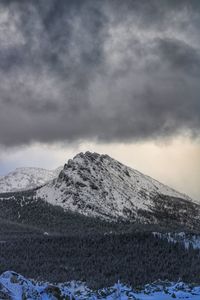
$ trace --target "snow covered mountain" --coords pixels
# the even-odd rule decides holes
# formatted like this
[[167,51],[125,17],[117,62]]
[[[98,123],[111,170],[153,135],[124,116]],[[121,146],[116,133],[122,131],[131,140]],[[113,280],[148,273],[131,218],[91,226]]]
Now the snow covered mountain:
[[193,202],[191,198],[174,190],[163,184],[133,169],[126,166],[106,155],[102,155],[95,153],[86,152],[76,155],[73,160],[69,160],[57,178],[48,183],[37,191],[36,196],[54,205],[58,205],[67,210],[78,212],[87,216],[100,217],[104,219],[115,220],[119,218],[132,221],[137,220],[152,223],[156,223],[160,220],[174,219],[183,223],[190,219],[199,220],[199,206]]
[[38,187],[43,185],[54,178],[57,177],[62,168],[61,167],[54,170],[48,170],[41,168],[35,168],[28,167],[24,168],[18,168],[14,171],[9,173],[9,174],[0,177],[0,193],[9,192],[19,191],[26,190]]
[[[28,219],[35,220],[34,212],[42,211],[44,215],[41,219],[46,219],[45,210],[46,204],[51,205],[51,212],[56,215],[58,212],[56,207],[62,208],[63,213],[76,213],[88,217],[97,217],[102,220],[113,221],[128,221],[141,224],[157,224],[165,228],[170,231],[178,228],[181,230],[193,230],[200,231],[200,205],[187,196],[176,191],[152,178],[124,165],[107,155],[102,155],[95,153],[88,152],[84,153],[80,153],[66,163],[63,169],[58,169],[54,171],[47,171],[43,169],[37,169],[31,168],[19,169],[12,173],[6,177],[0,178],[0,203],[2,211],[2,219],[6,213],[9,220],[20,221],[23,216],[26,217],[28,224],[30,223]],[[22,190],[31,189],[37,186],[37,189],[23,192]],[[24,213],[30,207],[31,215]],[[21,191],[10,194],[5,194],[5,192],[15,191]]]

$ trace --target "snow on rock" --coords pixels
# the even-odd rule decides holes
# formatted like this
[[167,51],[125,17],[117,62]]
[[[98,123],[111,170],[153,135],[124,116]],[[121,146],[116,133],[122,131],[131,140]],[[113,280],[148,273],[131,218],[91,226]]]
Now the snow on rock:
[[38,283],[34,281],[28,280],[22,276],[12,271],[6,271],[0,277],[0,299],[19,300],[27,299],[30,300],[41,300],[72,299],[81,300],[85,299],[92,300],[100,299],[105,300],[126,300],[130,299],[145,300],[161,300],[182,299],[195,300],[200,299],[200,287],[183,283],[184,282],[177,282],[177,283],[166,281],[158,281],[151,284],[148,284],[139,290],[122,284],[119,282],[113,286],[108,288],[104,288],[96,291],[93,291],[87,287],[84,283],[73,281],[55,285],[48,283]]
[[[35,291],[35,288],[32,282],[26,279],[22,276],[12,271],[8,271],[3,273],[0,277],[0,299],[10,299],[14,300],[26,299],[28,298],[25,298],[25,295],[30,298],[27,299],[33,299],[31,298],[32,296],[30,295],[36,295],[38,291]],[[8,296],[8,298],[5,297]]]
[[152,199],[160,194],[166,196],[180,198],[188,201],[192,201],[189,197],[174,190],[150,177],[143,174],[138,171],[126,166],[106,155],[102,155],[95,153],[86,152],[76,155],[73,159],[68,161],[59,175],[57,179],[53,180],[37,191],[37,196],[44,199],[51,204],[58,205],[67,210],[76,211],[88,216],[99,216],[105,219],[114,219],[119,217],[124,218],[136,218],[138,210],[150,211],[154,206]]
[[0,177],[0,193],[8,192],[12,192],[26,190],[38,187],[43,185],[54,178],[58,176],[61,170],[61,168],[60,167],[54,170],[48,170],[41,168],[32,168],[27,167],[25,168],[18,168],[14,171],[9,173],[9,174]]

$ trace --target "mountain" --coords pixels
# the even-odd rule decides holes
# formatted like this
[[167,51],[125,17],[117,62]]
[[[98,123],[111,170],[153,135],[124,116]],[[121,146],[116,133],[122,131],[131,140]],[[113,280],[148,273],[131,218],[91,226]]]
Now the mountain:
[[123,220],[134,222],[158,224],[157,223],[185,224],[191,227],[200,226],[200,206],[187,196],[178,192],[148,176],[143,174],[138,171],[124,165],[107,155],[103,155],[87,152],[76,155],[72,160],[70,159],[64,166],[58,177],[37,190],[36,197],[44,200],[51,204],[60,206],[66,211],[70,211],[77,212],[86,216],[95,217],[110,221]]
[[[85,152],[77,155],[66,163],[57,177],[38,187],[31,190],[14,192],[0,193],[0,273],[9,270],[13,270],[37,281],[60,282],[75,280],[81,280],[94,289],[111,286],[119,279],[128,284],[137,287],[159,279],[163,280],[176,281],[180,278],[185,282],[195,282],[200,285],[199,277],[200,271],[199,257],[200,231],[200,206],[187,196],[178,192],[139,172],[124,165],[108,156],[95,153]],[[0,282],[0,299],[17,299],[13,291],[25,291],[25,298],[34,299],[32,295],[27,297],[29,282],[24,278],[20,279],[18,274],[3,273]],[[30,287],[38,299],[47,299],[46,290],[50,295],[50,299],[60,299],[51,297],[51,292],[59,292],[58,286],[51,287],[41,286],[42,298],[37,293],[38,284]],[[160,293],[158,299],[163,298]],[[140,299],[139,294],[135,297]]]
[[[75,220],[85,216],[84,224],[87,218],[97,218],[102,221],[115,222],[113,223],[125,222],[136,224],[161,226],[170,232],[177,229],[200,231],[200,205],[196,203],[189,197],[174,190],[150,177],[124,165],[107,155],[102,155],[95,153],[85,152],[87,153],[80,153],[66,163],[57,177],[49,181],[41,187],[31,190],[0,194],[0,218],[6,218],[11,221],[23,223],[33,226],[36,221],[42,225],[42,228],[52,227],[51,222],[55,231],[64,230],[66,223],[65,218],[73,219],[73,223],[80,223]],[[153,231],[158,231],[155,227]]]
[[15,170],[4,176],[0,176],[0,193],[9,192],[19,191],[32,189],[43,185],[54,178],[58,176],[58,175],[62,168],[58,168],[54,170],[48,170],[41,168],[35,168],[27,167],[25,168],[18,168]]

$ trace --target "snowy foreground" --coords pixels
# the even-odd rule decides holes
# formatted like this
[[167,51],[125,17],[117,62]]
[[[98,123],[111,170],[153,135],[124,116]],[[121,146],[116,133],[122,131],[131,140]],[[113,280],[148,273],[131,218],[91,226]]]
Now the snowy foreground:
[[35,299],[39,300],[70,299],[76,300],[83,299],[87,299],[91,300],[100,299],[114,300],[115,299],[126,300],[130,299],[147,300],[158,300],[181,299],[196,299],[200,300],[200,286],[196,286],[185,284],[181,282],[174,283],[166,281],[159,281],[146,285],[143,290],[138,290],[126,286],[120,283],[118,283],[111,287],[102,289],[97,291],[93,291],[86,287],[85,283],[77,282],[71,282],[55,285],[47,283],[37,283],[31,280],[28,280],[22,276],[12,271],[6,271],[0,277],[0,299],[15,300],[28,300]]

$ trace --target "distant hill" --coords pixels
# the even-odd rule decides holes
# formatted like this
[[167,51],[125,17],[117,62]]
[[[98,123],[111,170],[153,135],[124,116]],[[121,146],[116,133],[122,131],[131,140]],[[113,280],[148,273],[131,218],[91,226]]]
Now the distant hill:
[[58,176],[59,172],[61,171],[61,167],[58,168],[54,170],[48,170],[41,168],[35,168],[27,167],[25,168],[18,168],[14,171],[11,172],[4,176],[0,176],[0,193],[9,192],[19,191],[32,189],[43,185],[54,178]]

